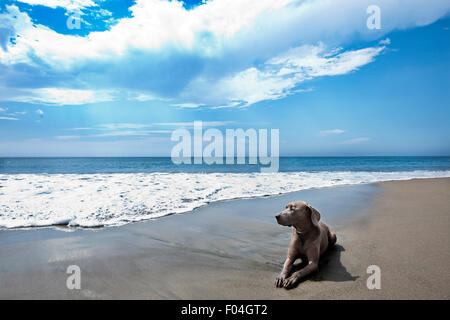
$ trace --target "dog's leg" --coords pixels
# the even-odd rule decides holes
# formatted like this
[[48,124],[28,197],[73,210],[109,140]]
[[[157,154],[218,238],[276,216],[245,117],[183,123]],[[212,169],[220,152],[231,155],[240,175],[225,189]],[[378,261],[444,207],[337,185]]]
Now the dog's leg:
[[275,281],[275,286],[278,287],[283,287],[283,284],[285,280],[290,274],[292,270],[293,264],[295,260],[289,256],[288,256],[284,264],[282,271]]
[[275,286],[280,288],[283,287],[283,283],[287,277],[291,274],[293,265],[295,261],[299,256],[300,252],[299,251],[299,245],[298,240],[299,242],[298,236],[294,228],[292,231],[292,235],[289,246],[286,259],[282,270],[280,274],[276,279],[275,282]]
[[328,248],[330,248],[334,246],[336,244],[337,240],[336,234],[332,232],[328,226],[324,224],[321,225],[325,228],[327,234],[328,242]]
[[307,249],[306,255],[308,259],[308,265],[298,271],[294,272],[290,277],[284,280],[283,285],[284,288],[289,289],[295,286],[299,281],[299,280],[317,270],[318,270],[318,265],[320,254],[320,252],[319,247],[315,247],[308,250]]
[[318,262],[309,261],[308,265],[302,269],[298,271],[293,273],[290,277],[284,280],[283,285],[284,288],[289,289],[293,287],[297,284],[300,279],[310,274],[318,269]]
[[332,230],[328,229],[327,235],[328,237],[329,247],[331,247],[335,245],[337,241],[337,239],[336,235],[332,232],[330,231]]

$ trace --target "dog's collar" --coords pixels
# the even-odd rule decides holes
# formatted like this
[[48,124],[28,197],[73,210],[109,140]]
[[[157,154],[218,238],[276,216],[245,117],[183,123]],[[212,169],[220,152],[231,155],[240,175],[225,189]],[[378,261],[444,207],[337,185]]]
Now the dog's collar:
[[295,231],[301,243],[302,246],[304,242],[304,233],[300,232],[296,229],[295,230]]
[[296,233],[298,233],[296,234],[302,238],[305,234],[304,232],[301,232],[294,228]]
[[294,226],[295,231],[299,237],[303,239],[305,236],[305,235],[309,233],[311,231],[305,232],[298,231]]

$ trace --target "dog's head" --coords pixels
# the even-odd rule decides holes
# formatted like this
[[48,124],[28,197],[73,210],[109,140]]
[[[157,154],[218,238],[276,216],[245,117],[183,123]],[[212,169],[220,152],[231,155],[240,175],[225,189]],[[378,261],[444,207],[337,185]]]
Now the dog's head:
[[294,226],[298,229],[305,231],[309,230],[313,226],[318,226],[320,218],[320,213],[315,209],[305,202],[301,201],[297,201],[288,204],[285,210],[275,216],[278,224],[285,226]]

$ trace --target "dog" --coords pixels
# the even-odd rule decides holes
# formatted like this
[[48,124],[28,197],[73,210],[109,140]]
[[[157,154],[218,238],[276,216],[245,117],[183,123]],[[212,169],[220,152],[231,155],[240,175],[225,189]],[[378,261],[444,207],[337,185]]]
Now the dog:
[[[337,239],[336,235],[330,231],[329,227],[320,221],[320,213],[306,202],[300,201],[288,203],[285,210],[280,213],[275,217],[279,225],[293,227],[292,232],[292,236],[287,255],[282,271],[275,281],[275,286],[290,289],[297,285],[302,278],[318,270],[319,259],[325,251],[336,243]],[[295,260],[299,258],[307,265],[299,270],[291,274]]]

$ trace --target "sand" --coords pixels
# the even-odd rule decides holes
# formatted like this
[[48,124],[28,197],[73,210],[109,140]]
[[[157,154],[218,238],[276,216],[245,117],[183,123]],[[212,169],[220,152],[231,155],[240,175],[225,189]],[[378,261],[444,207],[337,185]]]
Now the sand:
[[[450,179],[426,179],[310,190],[267,198],[236,200],[212,204],[189,213],[112,228],[66,232],[52,228],[28,230],[0,230],[0,299],[222,299],[450,299],[450,272],[448,266],[450,259]],[[290,236],[289,228],[278,226],[273,217],[288,202],[301,199],[310,202],[322,213],[322,218],[338,235],[338,245],[322,259],[319,272],[302,282],[297,288],[290,290],[274,288],[273,283],[282,266]],[[81,270],[81,290],[69,290],[66,286],[68,265],[78,265]],[[368,265],[378,265],[381,270],[381,289],[369,290],[365,284],[369,276],[366,272]]]

